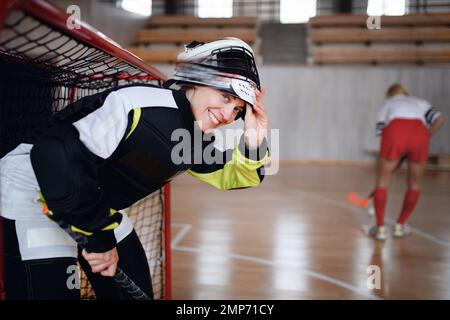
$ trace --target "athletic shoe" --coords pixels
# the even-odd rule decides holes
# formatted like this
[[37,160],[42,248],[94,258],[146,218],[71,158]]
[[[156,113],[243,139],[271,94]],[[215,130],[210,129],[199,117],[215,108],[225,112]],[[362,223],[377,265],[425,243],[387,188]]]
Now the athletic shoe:
[[369,231],[369,235],[372,237],[377,240],[386,240],[385,227],[383,226],[379,227],[377,226],[373,226]]
[[408,235],[412,232],[410,228],[406,225],[399,224],[397,223],[394,228],[393,232],[393,236],[396,237],[404,237]]

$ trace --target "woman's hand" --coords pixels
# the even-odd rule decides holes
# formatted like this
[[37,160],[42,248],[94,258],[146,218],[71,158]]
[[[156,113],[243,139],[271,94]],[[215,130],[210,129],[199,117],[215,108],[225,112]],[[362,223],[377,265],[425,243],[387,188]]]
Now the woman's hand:
[[82,254],[83,256],[89,264],[93,273],[97,273],[100,272],[102,276],[107,276],[111,277],[115,276],[117,268],[117,264],[119,259],[117,250],[118,249],[114,248],[104,253],[89,253],[83,249]]
[[253,109],[248,103],[246,106],[246,112],[244,120],[244,128],[245,132],[244,135],[246,146],[250,149],[256,149],[262,143],[263,139],[267,136],[267,132],[269,121],[268,115],[267,115],[264,104],[262,100],[265,93],[265,89],[266,88],[262,87],[260,92],[259,89],[256,94],[256,98],[253,105]]
[[430,131],[430,135],[432,136],[441,128],[445,121],[443,116],[441,115],[438,117],[437,117],[432,125],[429,130]]

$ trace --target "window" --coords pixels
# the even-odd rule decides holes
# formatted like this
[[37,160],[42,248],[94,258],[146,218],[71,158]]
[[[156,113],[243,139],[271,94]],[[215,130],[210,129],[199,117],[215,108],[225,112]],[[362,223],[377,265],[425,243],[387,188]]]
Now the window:
[[370,16],[376,16],[387,15],[396,16],[405,15],[407,2],[406,0],[368,0],[367,13]]
[[215,1],[207,0],[198,0],[198,16],[203,18],[214,17],[220,17],[227,18],[232,17],[233,13],[233,0],[213,0]]
[[304,0],[300,1],[296,0],[280,0],[280,23],[306,23],[311,17],[316,16],[317,12],[317,0]]
[[152,12],[152,1],[150,0],[121,0],[120,3],[120,7],[125,10],[134,13],[145,16],[150,16]]

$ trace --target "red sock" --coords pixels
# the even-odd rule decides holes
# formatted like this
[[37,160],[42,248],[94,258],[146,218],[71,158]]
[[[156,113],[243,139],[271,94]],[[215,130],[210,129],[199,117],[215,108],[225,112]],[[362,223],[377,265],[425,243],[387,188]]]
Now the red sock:
[[374,202],[376,217],[376,225],[379,226],[384,226],[384,222],[385,208],[387,200],[387,192],[385,188],[376,188],[374,192]]
[[398,223],[403,225],[410,216],[416,205],[420,196],[420,191],[418,190],[409,189],[405,194],[402,210],[399,218],[397,222]]

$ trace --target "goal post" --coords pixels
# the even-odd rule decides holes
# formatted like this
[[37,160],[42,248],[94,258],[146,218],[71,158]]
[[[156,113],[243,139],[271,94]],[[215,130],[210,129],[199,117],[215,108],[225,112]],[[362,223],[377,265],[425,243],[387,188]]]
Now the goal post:
[[[43,0],[1,0],[0,5],[0,158],[21,143],[28,143],[32,130],[46,123],[49,117],[79,99],[116,86],[139,83],[161,85],[166,78],[164,74],[121,47],[87,24],[82,23],[76,28],[69,28],[67,24],[68,14],[63,10]],[[170,299],[170,186],[167,185],[126,210],[140,238],[146,252],[152,276],[155,299]],[[3,261],[0,260],[0,300],[3,296]],[[82,287],[83,298],[93,298],[87,285]],[[3,235],[0,222],[0,258],[3,259]],[[82,284],[87,281],[83,277]]]

